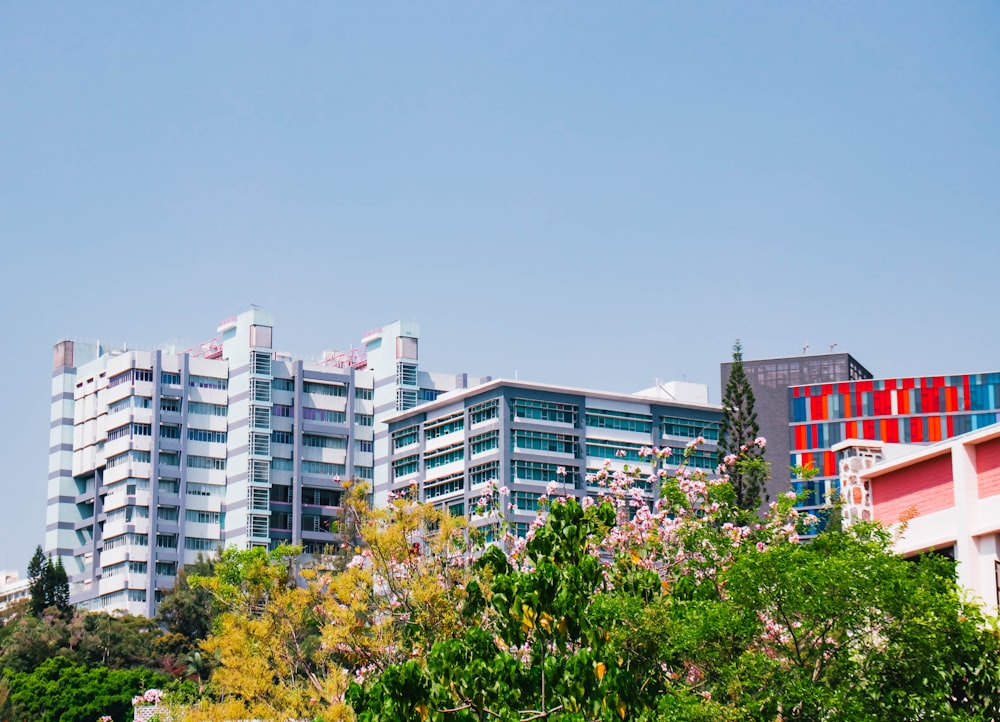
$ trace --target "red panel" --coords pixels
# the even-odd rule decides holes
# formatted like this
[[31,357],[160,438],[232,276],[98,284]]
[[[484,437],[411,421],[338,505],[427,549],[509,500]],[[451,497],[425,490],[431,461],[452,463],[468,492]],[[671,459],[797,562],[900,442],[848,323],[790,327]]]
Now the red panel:
[[865,381],[861,381],[857,382],[855,387],[856,391],[861,392],[871,392],[874,388],[874,382],[870,380]]
[[893,379],[889,379],[884,381],[884,388],[887,390],[895,390],[897,387],[897,380]]
[[953,417],[948,416],[946,420],[947,434],[947,438],[951,438],[955,435],[954,428]]
[[825,397],[833,393],[833,388],[832,384],[823,384],[821,387],[821,392]]
[[858,438],[857,425],[857,421],[849,421],[845,423],[845,438]]
[[805,444],[806,442],[806,429],[804,425],[794,427],[794,450],[800,450],[806,448]]
[[836,465],[835,455],[830,451],[823,451],[823,476],[835,476],[838,472]]
[[910,419],[910,441],[914,443],[924,442],[923,433],[922,419],[919,417],[914,417]]
[[900,424],[902,420],[895,418],[884,421],[885,425],[883,431],[883,440],[890,443],[899,443],[900,433],[899,435]]
[[875,424],[874,420],[868,419],[870,420],[862,420],[862,426],[863,438],[867,440],[875,440]]
[[895,523],[905,514],[915,511],[922,516],[954,506],[954,484],[952,478],[952,462],[950,454],[926,460],[872,480],[872,499],[876,518],[885,523]]
[[907,389],[913,389],[915,386],[915,380],[912,378],[902,379],[902,388]]
[[875,415],[880,416],[886,416],[891,414],[891,391],[877,391],[873,393],[873,404]]
[[1000,438],[977,445],[976,450],[978,498],[1000,495]]
[[813,420],[824,419],[823,412],[823,397],[819,396],[810,398],[810,411],[811,415],[809,419]]

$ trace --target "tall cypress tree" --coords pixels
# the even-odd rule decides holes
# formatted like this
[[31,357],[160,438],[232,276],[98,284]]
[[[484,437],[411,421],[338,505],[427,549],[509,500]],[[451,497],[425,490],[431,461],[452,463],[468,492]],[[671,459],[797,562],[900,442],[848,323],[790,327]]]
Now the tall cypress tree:
[[719,463],[724,465],[726,457],[736,457],[735,463],[728,464],[730,481],[734,490],[738,507],[749,510],[756,510],[761,502],[761,495],[767,475],[767,467],[762,458],[763,449],[755,442],[759,435],[759,427],[754,409],[755,397],[742,365],[743,356],[741,343],[738,338],[733,347],[732,364],[723,399],[723,413],[718,445]]
[[29,581],[30,607],[31,612],[35,617],[40,616],[46,605],[45,579],[48,563],[41,546],[39,544],[28,565],[27,570]]
[[60,557],[54,563],[50,557],[46,558],[39,544],[28,565],[27,571],[29,579],[30,609],[34,616],[40,617],[47,607],[55,606],[64,611],[70,609],[68,577]]

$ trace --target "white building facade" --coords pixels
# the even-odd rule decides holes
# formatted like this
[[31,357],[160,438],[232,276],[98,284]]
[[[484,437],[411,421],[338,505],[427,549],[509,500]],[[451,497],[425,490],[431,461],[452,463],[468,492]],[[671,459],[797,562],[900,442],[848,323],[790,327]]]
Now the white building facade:
[[[555,483],[557,494],[574,497],[597,496],[601,489],[593,478],[608,463],[611,472],[649,461],[639,453],[646,446],[672,449],[666,468],[674,471],[686,458],[687,467],[712,471],[717,467],[717,443],[722,408],[698,402],[707,398],[707,390],[662,386],[635,394],[619,394],[505,380],[498,380],[449,394],[387,419],[391,454],[387,472],[392,493],[406,493],[415,486],[420,499],[467,517],[492,480],[509,490],[507,518],[516,534],[523,535],[537,515],[541,499]],[[659,491],[651,485],[646,491],[650,503]],[[703,443],[689,451],[688,444],[701,437]]]
[[62,341],[54,347],[46,551],[62,558],[69,576],[72,602],[88,608],[153,616],[162,593],[172,587],[179,568],[223,547],[274,547],[283,543],[301,544],[309,552],[336,542],[343,480],[368,480],[383,497],[389,479],[376,471],[389,443],[381,419],[469,381],[467,375],[429,374],[417,369],[418,326],[398,323],[365,334],[362,345],[347,352],[327,352],[319,362],[297,360],[273,350],[273,316],[263,310],[253,309],[221,323],[213,340],[186,351],[106,349],[99,345]]

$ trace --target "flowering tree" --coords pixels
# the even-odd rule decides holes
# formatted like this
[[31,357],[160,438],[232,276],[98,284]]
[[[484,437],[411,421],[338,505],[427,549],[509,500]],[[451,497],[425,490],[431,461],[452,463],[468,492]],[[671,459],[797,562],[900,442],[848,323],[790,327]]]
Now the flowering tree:
[[[475,565],[462,610],[467,627],[464,636],[439,641],[425,653],[352,686],[347,697],[361,720],[530,720],[554,717],[584,720],[665,719],[676,720],[913,719],[932,709],[937,719],[994,719],[1000,712],[994,690],[1000,679],[997,636],[976,609],[962,602],[947,563],[931,559],[916,565],[892,555],[890,535],[874,525],[823,534],[806,546],[797,537],[816,520],[798,515],[792,493],[773,502],[764,520],[738,505],[728,476],[733,464],[724,464],[715,478],[683,468],[673,475],[661,471],[668,450],[644,449],[648,464],[613,472],[606,468],[589,481],[602,489],[597,504],[556,497],[523,543],[508,539],[488,549]],[[659,497],[649,505],[649,492],[657,488]],[[919,641],[928,632],[936,644]]]
[[209,587],[226,608],[204,650],[220,658],[210,684],[211,702],[186,711],[186,719],[286,718],[320,720],[537,720],[828,720],[999,719],[1000,647],[995,630],[977,609],[961,600],[950,561],[932,558],[913,564],[892,554],[890,534],[874,525],[820,533],[808,544],[799,543],[800,532],[814,530],[815,518],[797,512],[793,493],[774,500],[763,519],[739,505],[730,477],[740,459],[726,458],[714,474],[666,467],[671,450],[645,448],[639,464],[604,468],[587,479],[596,498],[568,499],[557,477],[548,487],[537,522],[519,539],[505,520],[509,490],[489,483],[470,512],[484,542],[476,548],[463,521],[399,493],[387,509],[368,511],[363,488],[347,496],[357,535],[335,554],[302,569],[289,553],[228,552]]

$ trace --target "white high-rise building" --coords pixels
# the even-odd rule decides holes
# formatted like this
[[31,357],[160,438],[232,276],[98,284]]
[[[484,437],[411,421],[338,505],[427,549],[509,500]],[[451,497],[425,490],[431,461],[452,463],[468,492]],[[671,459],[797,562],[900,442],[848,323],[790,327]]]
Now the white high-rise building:
[[272,548],[283,543],[301,544],[308,552],[336,542],[342,480],[363,479],[372,482],[377,502],[388,489],[388,433],[380,419],[470,383],[466,374],[429,374],[418,369],[418,326],[395,323],[366,333],[360,346],[345,352],[326,352],[318,363],[299,360],[273,350],[273,316],[256,308],[221,323],[214,339],[184,351],[166,348],[150,351],[115,349],[67,340],[57,343],[54,352],[46,552],[61,556],[70,578],[72,602],[92,609],[119,610],[151,616],[163,591],[172,588],[178,568],[224,546]]

